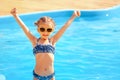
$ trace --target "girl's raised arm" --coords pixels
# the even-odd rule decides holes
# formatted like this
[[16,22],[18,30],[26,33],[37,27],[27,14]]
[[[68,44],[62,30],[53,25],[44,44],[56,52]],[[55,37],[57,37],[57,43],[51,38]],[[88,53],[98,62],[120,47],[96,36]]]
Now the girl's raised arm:
[[73,15],[71,17],[60,30],[52,37],[53,41],[53,43],[56,43],[62,35],[70,25],[76,17],[80,16],[80,12],[78,11],[74,11]]
[[32,43],[33,45],[35,43],[36,37],[32,35],[32,34],[25,24],[24,23],[17,14],[17,12],[16,8],[13,8],[10,13],[13,15],[16,20],[23,30],[24,32]]

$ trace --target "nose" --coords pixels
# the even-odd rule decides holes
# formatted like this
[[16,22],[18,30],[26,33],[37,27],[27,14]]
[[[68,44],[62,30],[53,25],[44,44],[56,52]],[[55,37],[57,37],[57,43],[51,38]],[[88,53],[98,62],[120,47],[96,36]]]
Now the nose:
[[48,34],[47,30],[46,32],[45,30],[43,34]]
[[46,31],[41,35],[45,36],[49,36],[49,35]]

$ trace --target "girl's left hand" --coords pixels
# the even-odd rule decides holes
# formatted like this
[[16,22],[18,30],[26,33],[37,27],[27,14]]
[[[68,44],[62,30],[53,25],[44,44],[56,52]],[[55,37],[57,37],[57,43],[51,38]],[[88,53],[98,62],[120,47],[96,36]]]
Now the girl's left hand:
[[80,11],[76,10],[75,12],[74,10],[73,16],[78,17],[81,15]]

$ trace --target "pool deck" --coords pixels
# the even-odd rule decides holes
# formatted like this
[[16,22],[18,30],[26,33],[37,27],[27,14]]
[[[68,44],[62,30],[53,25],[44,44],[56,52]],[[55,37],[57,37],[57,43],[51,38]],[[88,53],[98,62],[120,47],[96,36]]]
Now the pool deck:
[[66,0],[59,0],[61,1],[54,0],[48,1],[50,0],[34,0],[36,1],[32,0],[34,1],[26,0],[12,0],[12,3],[11,0],[0,0],[0,16],[5,15],[10,15],[10,13],[9,13],[12,8],[16,7],[18,10],[19,15],[21,13],[27,13],[34,12],[43,11],[54,10],[69,9],[86,9],[84,10],[88,9],[86,10],[91,9],[102,9],[118,5],[120,5],[120,0],[108,0],[110,1],[104,0],[99,0],[101,1],[95,0],[79,0],[73,1],[75,0],[69,0],[69,2]]

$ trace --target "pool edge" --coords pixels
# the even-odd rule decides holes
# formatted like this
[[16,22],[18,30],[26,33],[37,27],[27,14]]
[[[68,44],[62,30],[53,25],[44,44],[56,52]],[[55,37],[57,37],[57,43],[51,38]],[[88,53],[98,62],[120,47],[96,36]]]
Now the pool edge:
[[[117,6],[114,6],[102,9],[94,9],[88,10],[80,9],[76,9],[77,10],[81,11],[82,12],[107,12],[105,11],[109,12],[107,11],[113,11],[120,8],[120,5],[115,5]],[[38,14],[43,13],[41,14],[45,13],[49,13],[62,12],[67,12],[75,10],[75,9],[61,9],[62,10],[54,10],[44,11],[32,12],[28,13],[24,13],[18,14],[21,16],[34,14]],[[4,15],[6,16],[2,15],[4,16],[0,16],[0,18],[12,17],[11,16],[13,15]]]

